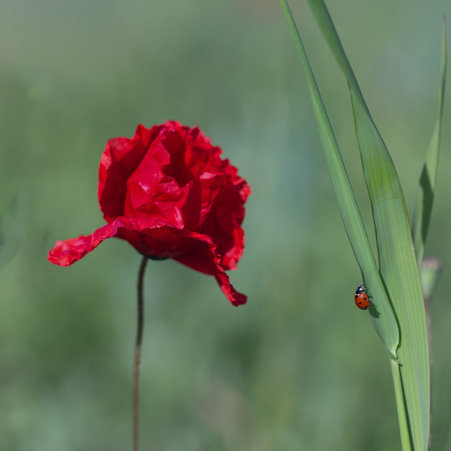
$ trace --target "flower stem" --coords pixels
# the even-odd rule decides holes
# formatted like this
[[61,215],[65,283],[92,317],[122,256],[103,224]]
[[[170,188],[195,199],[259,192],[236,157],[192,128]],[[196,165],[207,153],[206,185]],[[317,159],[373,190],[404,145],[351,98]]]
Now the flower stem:
[[146,266],[148,261],[147,257],[143,257],[139,269],[137,285],[138,296],[137,301],[137,329],[135,347],[135,353],[133,375],[133,451],[138,451],[138,425],[139,391],[139,372],[141,360],[142,341],[144,325],[144,311],[143,288],[143,282]]

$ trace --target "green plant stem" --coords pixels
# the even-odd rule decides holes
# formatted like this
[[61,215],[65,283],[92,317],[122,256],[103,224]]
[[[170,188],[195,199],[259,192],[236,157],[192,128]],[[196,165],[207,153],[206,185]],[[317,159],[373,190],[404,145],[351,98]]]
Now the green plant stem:
[[400,364],[394,360],[390,360],[396,402],[398,417],[400,432],[402,451],[413,451],[412,438],[410,432],[407,414],[407,409],[402,382]]
[[142,341],[144,326],[144,309],[143,286],[144,275],[148,260],[147,256],[143,258],[140,265],[138,276],[137,287],[138,296],[137,301],[137,329],[135,347],[134,367],[133,374],[133,399],[132,403],[133,407],[133,413],[132,417],[133,425],[133,451],[138,451],[139,447],[138,441],[139,405],[139,374],[141,359]]

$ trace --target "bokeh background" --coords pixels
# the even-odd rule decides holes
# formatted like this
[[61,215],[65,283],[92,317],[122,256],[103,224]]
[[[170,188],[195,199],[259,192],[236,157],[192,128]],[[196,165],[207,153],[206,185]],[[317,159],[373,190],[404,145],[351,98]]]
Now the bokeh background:
[[[131,443],[131,376],[135,327],[136,280],[140,257],[129,244],[110,239],[93,253],[70,268],[54,267],[45,258],[55,240],[86,234],[103,224],[96,200],[98,162],[107,138],[132,135],[138,122],[149,126],[172,118],[203,129],[240,170],[254,191],[247,204],[245,255],[231,278],[237,289],[249,295],[248,305],[234,309],[212,279],[171,261],[150,263],[145,282],[146,316],[141,387],[141,441],[143,450],[193,451],[400,450],[397,420],[388,361],[367,314],[355,308],[352,296],[360,278],[334,198],[316,128],[304,75],[277,1],[268,0],[77,0],[0,0],[0,449],[7,451],[125,450]],[[450,1],[330,0],[330,9],[368,102],[398,169],[410,209],[413,203],[422,162],[436,116],[442,13],[451,14]],[[432,450],[451,450],[451,325],[451,243],[449,231],[451,226],[451,95],[447,96],[437,194],[426,254],[438,256],[446,265],[431,306],[433,373]],[[346,86],[304,0],[291,2],[328,107],[356,193],[371,232],[370,213],[357,152]]]

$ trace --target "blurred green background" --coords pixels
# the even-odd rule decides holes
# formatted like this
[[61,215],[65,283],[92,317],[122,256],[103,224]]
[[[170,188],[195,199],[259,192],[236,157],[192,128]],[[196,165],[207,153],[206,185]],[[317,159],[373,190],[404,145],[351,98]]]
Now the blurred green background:
[[[171,261],[150,263],[146,277],[146,324],[141,385],[141,442],[143,450],[193,451],[400,450],[395,404],[388,361],[367,314],[356,309],[352,296],[361,276],[347,241],[325,165],[304,76],[278,2],[270,0],[77,0],[0,0],[0,294],[0,449],[10,451],[122,450],[131,448],[131,376],[135,327],[136,280],[140,257],[125,241],[109,240],[72,268],[54,267],[45,256],[56,240],[86,234],[103,224],[96,197],[98,163],[107,138],[132,135],[138,122],[149,126],[172,118],[203,129],[240,170],[252,187],[244,225],[247,237],[245,255],[231,278],[236,288],[249,295],[248,305],[235,309],[227,302],[214,280]],[[415,198],[417,182],[436,115],[442,16],[444,10],[451,17],[450,1],[330,0],[330,9],[370,107],[398,169],[410,209]],[[432,450],[451,450],[450,260],[451,96],[447,96],[437,194],[426,254],[444,260],[444,272],[431,307],[433,372]],[[358,158],[345,82],[323,40],[305,1],[291,2],[328,107],[367,224],[370,212]]]

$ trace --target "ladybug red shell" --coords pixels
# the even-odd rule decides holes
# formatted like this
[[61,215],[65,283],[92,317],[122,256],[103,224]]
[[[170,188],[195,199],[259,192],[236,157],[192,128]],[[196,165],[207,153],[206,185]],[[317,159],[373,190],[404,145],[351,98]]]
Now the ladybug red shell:
[[366,291],[364,287],[361,285],[359,285],[356,291],[354,298],[356,306],[361,309],[364,310],[368,309],[370,302],[368,296],[365,291]]

